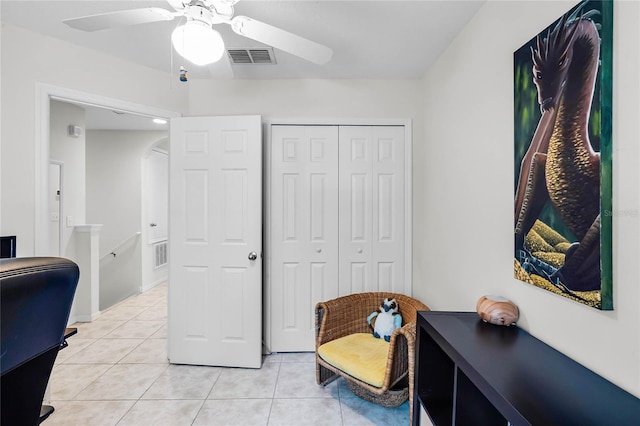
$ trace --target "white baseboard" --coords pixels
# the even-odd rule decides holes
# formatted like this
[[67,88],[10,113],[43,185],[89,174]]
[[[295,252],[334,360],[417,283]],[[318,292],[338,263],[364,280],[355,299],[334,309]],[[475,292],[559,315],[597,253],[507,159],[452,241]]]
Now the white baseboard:
[[167,281],[169,277],[165,277],[163,278],[148,284],[141,287],[141,292],[144,292],[149,290],[160,284],[161,284]]
[[80,322],[92,322],[101,316],[101,312],[97,312],[90,315],[76,315],[70,316],[68,323],[68,325],[75,324],[73,323]]

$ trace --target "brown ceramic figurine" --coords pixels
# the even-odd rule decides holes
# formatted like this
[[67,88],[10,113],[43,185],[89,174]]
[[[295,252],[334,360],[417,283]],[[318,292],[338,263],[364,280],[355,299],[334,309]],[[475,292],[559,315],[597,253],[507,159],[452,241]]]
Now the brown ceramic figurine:
[[478,301],[476,306],[476,310],[481,319],[492,324],[508,326],[514,324],[518,320],[519,314],[517,306],[511,301],[503,297],[499,296],[486,295],[481,297]]

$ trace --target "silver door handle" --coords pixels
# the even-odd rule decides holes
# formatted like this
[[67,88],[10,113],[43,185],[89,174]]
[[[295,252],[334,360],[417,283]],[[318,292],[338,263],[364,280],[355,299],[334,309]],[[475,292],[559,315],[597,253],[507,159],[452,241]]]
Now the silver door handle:
[[257,259],[257,253],[253,251],[249,253],[248,258],[249,260],[253,261]]

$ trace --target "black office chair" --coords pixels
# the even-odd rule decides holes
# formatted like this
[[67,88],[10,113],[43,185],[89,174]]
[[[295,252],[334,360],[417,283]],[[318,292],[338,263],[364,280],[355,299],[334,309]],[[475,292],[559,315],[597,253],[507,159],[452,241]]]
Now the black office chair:
[[40,420],[40,412],[47,384],[59,349],[64,340],[64,335],[79,277],[79,268],[75,263],[67,259],[38,257],[34,258],[20,258],[0,259],[0,393],[0,423],[4,425],[21,426],[39,425]]

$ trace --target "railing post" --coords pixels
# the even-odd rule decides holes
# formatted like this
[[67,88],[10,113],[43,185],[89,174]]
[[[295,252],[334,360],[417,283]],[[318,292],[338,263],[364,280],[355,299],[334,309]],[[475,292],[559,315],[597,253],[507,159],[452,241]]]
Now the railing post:
[[102,225],[96,224],[90,224],[88,225],[78,225],[74,227],[75,233],[77,254],[75,260],[80,268],[80,276],[77,288],[74,302],[75,308],[76,320],[80,322],[91,322],[98,316],[99,312],[99,235]]

